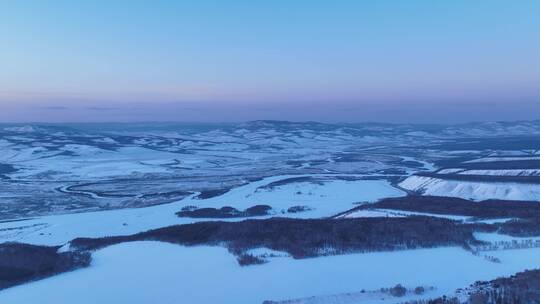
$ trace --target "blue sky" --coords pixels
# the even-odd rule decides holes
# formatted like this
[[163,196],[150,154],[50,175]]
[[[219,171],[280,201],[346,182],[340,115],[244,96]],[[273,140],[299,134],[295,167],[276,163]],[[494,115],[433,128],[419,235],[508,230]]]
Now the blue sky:
[[0,2],[0,121],[241,121],[255,119],[319,120],[324,121],[455,122],[477,120],[537,119],[540,106],[540,1],[465,1],[389,1],[279,1],[33,1],[23,0]]

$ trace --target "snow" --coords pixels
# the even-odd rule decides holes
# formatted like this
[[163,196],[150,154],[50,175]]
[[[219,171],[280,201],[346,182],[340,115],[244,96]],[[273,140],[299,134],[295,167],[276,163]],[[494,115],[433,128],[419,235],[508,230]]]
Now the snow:
[[465,163],[472,163],[489,162],[510,161],[519,161],[536,160],[540,160],[540,156],[533,156],[525,157],[527,156],[523,157],[488,157],[477,159],[472,160],[464,162]]
[[287,252],[279,251],[263,247],[259,248],[253,248],[246,251],[246,254],[248,254],[266,259],[268,258],[285,257],[290,257],[290,256]]
[[456,168],[449,168],[447,169],[443,169],[437,172],[439,174],[450,174],[459,172],[464,170],[466,169]]
[[358,218],[381,217],[397,217],[420,216],[426,216],[444,218],[457,221],[469,221],[472,217],[467,216],[451,215],[430,213],[418,212],[405,211],[401,210],[385,209],[369,209],[367,210],[358,210],[347,214],[342,217],[347,218]]
[[[201,201],[193,201],[191,204],[201,207],[230,206],[242,210],[258,204],[268,204],[275,210],[279,212],[294,206],[308,206],[311,210],[294,214],[294,217],[307,218],[328,217],[353,208],[356,202],[374,202],[382,198],[403,196],[405,193],[391,186],[386,180],[363,180],[349,181],[328,179],[321,182],[297,182],[271,188],[263,188],[243,187],[235,189],[217,197]],[[290,216],[290,214],[277,214],[281,216]]]
[[422,137],[428,137],[433,136],[433,135],[427,132],[423,131],[413,131],[409,132],[407,132],[403,135],[413,136]]
[[28,125],[24,126],[16,127],[10,127],[2,128],[6,131],[22,133],[26,133],[35,132],[38,130],[35,127]]
[[474,237],[479,240],[489,242],[491,243],[496,242],[510,242],[517,241],[515,242],[530,241],[528,240],[535,241],[540,240],[540,237],[516,237],[508,235],[496,233],[488,233],[474,232]]
[[393,212],[388,210],[378,209],[362,209],[364,210],[360,210],[354,211],[338,217],[339,218],[365,218],[396,217],[405,217],[407,216],[398,212]]
[[413,175],[401,182],[399,186],[407,190],[419,192],[425,195],[456,197],[478,201],[490,199],[514,200],[527,201],[536,201],[540,200],[540,185],[535,184],[513,183],[483,182],[449,180],[430,177]]
[[468,170],[461,172],[459,172],[459,174],[470,175],[477,175],[500,176],[540,176],[540,169],[510,169],[504,170],[499,169],[495,170]]
[[[183,206],[194,205],[200,207],[216,207],[231,206],[241,210],[260,204],[268,204],[279,212],[292,206],[302,205],[309,206],[313,210],[297,213],[276,214],[277,216],[298,217],[302,218],[331,216],[354,207],[353,203],[361,201],[373,201],[390,196],[402,196],[403,192],[391,186],[386,180],[362,180],[352,181],[332,180],[330,176],[326,177],[326,182],[322,185],[304,182],[290,184],[270,189],[260,188],[273,182],[294,177],[306,176],[285,175],[270,177],[235,188],[220,196],[207,199],[195,199],[193,195],[173,203],[141,208],[45,216],[21,221],[0,223],[0,242],[13,241],[47,245],[61,245],[77,237],[98,237],[118,235],[126,235],[172,225],[191,223],[209,219],[202,219],[180,218],[175,215]],[[295,194],[299,190],[304,194]],[[239,218],[229,220],[243,220]]]
[[491,219],[475,220],[476,223],[495,224],[503,223],[507,222],[511,220],[515,220],[517,218],[499,218],[497,219]]
[[[233,256],[226,249],[219,247],[188,247],[156,242],[133,242],[112,246],[95,252],[91,267],[64,274],[8,289],[0,292],[0,302],[13,304],[34,303],[103,303],[151,303],[157,301],[164,304],[181,303],[213,304],[225,302],[239,304],[261,303],[265,300],[285,300],[320,295],[329,295],[390,287],[399,283],[410,288],[417,286],[433,286],[437,288],[430,296],[449,294],[478,280],[487,280],[509,275],[522,270],[540,266],[540,249],[498,251],[491,254],[501,259],[501,263],[492,263],[456,247],[345,255],[296,260],[289,258],[273,259],[270,263],[240,268]],[[402,298],[396,298],[383,303],[401,302]]]
[[403,161],[419,162],[423,165],[423,169],[428,171],[432,171],[436,169],[433,163],[428,162],[424,160],[412,157],[404,156],[400,156],[400,159],[401,157]]
[[8,162],[17,165],[20,171],[11,175],[12,178],[22,179],[53,170],[57,179],[73,177],[84,179],[92,179],[117,176],[123,176],[135,173],[164,173],[169,171],[169,169],[159,164],[163,162],[170,162],[180,156],[177,154],[136,147],[128,147],[120,148],[116,151],[105,150],[87,145],[79,145],[67,144],[60,151],[75,153],[77,156],[67,155],[58,155],[59,151],[49,151],[42,147],[29,148],[22,150],[18,150],[14,149],[7,151],[0,157],[0,161]]
[[[455,151],[423,150],[415,157],[398,155],[419,143],[428,144],[447,141],[449,133],[472,135],[511,132],[530,134],[528,127],[518,126],[512,130],[500,125],[482,125],[478,128],[450,128],[431,134],[412,128],[397,132],[394,127],[377,126],[319,131],[299,127],[290,132],[276,129],[274,123],[262,123],[266,129],[215,130],[182,135],[182,130],[159,133],[143,132],[129,144],[107,133],[99,136],[68,135],[33,126],[18,126],[4,131],[19,132],[0,139],[0,162],[15,166],[19,170],[8,175],[16,182],[54,182],[54,187],[68,192],[70,185],[112,179],[153,176],[177,178],[191,176],[208,181],[228,175],[241,179],[265,176],[270,172],[293,172],[287,161],[301,164],[294,172],[305,174],[274,176],[246,184],[217,197],[196,200],[196,194],[177,202],[144,208],[45,216],[14,222],[0,222],[0,242],[14,241],[46,245],[61,245],[60,252],[70,251],[68,242],[74,238],[125,235],[177,224],[186,224],[210,219],[179,218],[175,215],[183,206],[216,207],[230,206],[242,210],[257,204],[273,206],[273,216],[309,218],[329,217],[353,208],[357,202],[373,202],[382,198],[406,195],[383,180],[341,180],[330,174],[307,174],[314,172],[335,172],[343,176],[362,177],[380,170],[398,167],[408,172],[438,169],[428,160],[459,153],[479,157],[486,155],[484,151],[467,150]],[[232,254],[222,247],[187,247],[155,242],[135,242],[116,245],[95,252],[92,267],[0,291],[0,303],[191,303],[259,303],[267,299],[278,300],[303,298],[313,296],[340,295],[402,284],[409,288],[420,286],[436,286],[433,296],[448,294],[477,280],[486,280],[539,266],[539,249],[496,251],[492,254],[501,260],[500,265],[457,248],[445,248],[344,255],[298,260],[291,259],[287,253],[264,248],[252,248],[248,253],[268,259],[268,264],[240,268]],[[410,176],[399,185],[403,188],[431,195],[453,196],[476,200],[493,199],[540,200],[540,185],[459,181],[417,176]],[[342,217],[402,217],[414,215],[435,216],[456,220],[495,223],[512,219],[477,220],[469,217],[381,209],[350,212]],[[443,175],[452,173],[510,176],[540,176],[540,170],[470,170],[450,168],[436,172]],[[538,151],[500,151],[470,162],[539,160]],[[492,242],[520,242],[524,239],[493,233],[477,233],[476,238]],[[268,183],[301,176],[315,178],[317,182],[296,182],[269,188]],[[308,206],[308,212],[286,213],[291,206]],[[343,153],[358,154],[358,159],[338,161]],[[105,199],[90,191],[71,191],[87,194],[101,202]],[[361,303],[381,303],[379,296],[363,299]],[[40,197],[20,190],[12,195],[27,195],[39,201]],[[422,168],[408,167],[407,161],[421,162]],[[369,131],[369,135],[350,135],[351,131]],[[11,192],[4,192],[0,197],[11,198]],[[395,165],[398,158],[403,160],[403,165]]]
[[400,210],[388,209],[365,209],[363,210],[359,210],[353,211],[339,216],[336,218],[376,218],[383,217],[387,218],[392,217],[424,216],[444,218],[456,221],[467,222],[481,223],[490,224],[502,223],[515,219],[513,218],[482,219],[477,219],[471,216],[454,215],[448,214],[441,214],[421,212],[416,212]]
[[402,303],[405,301],[419,300],[425,297],[431,297],[435,294],[434,289],[425,286],[425,292],[421,295],[416,295],[412,289],[408,289],[406,294],[398,298],[393,297],[388,291],[375,290],[373,291],[363,291],[353,292],[331,295],[315,296],[304,298],[280,301],[279,304],[343,304],[374,303],[395,303],[397,302]]

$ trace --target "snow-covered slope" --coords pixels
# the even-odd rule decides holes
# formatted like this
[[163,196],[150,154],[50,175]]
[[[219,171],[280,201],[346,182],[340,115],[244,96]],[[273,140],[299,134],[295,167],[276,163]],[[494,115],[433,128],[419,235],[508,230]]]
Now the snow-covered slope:
[[433,177],[413,175],[409,177],[398,185],[404,189],[416,192],[418,192],[424,195],[456,197],[478,201],[490,199],[514,200],[529,201],[540,201],[540,185],[536,184],[512,183],[484,182],[466,181],[445,179]]
[[456,173],[466,175],[473,175],[494,176],[540,176],[540,169],[508,169],[502,170],[467,170]]

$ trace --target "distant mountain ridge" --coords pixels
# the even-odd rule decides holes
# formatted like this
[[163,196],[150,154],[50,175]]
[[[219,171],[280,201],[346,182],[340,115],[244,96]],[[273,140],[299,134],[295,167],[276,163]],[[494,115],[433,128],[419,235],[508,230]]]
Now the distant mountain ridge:
[[73,123],[57,124],[49,123],[9,124],[0,124],[0,132],[17,133],[77,132],[90,133],[112,133],[147,132],[174,132],[197,133],[215,130],[230,132],[241,130],[253,131],[272,130],[280,132],[289,132],[301,130],[319,131],[324,132],[339,131],[353,135],[371,135],[402,134],[406,136],[421,137],[425,136],[448,137],[475,137],[508,136],[517,135],[521,136],[534,135],[540,135],[540,120],[507,122],[476,122],[450,125],[436,124],[396,124],[371,122],[359,123],[325,123],[312,121],[300,122],[269,120],[257,120],[239,123],[196,123],[170,122],[126,123]]

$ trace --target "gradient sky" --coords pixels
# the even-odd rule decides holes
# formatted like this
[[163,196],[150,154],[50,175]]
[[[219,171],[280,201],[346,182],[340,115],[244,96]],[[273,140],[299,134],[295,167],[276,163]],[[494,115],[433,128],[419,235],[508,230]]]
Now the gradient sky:
[[433,122],[460,122],[478,120],[540,119],[540,1],[456,0],[447,1],[425,0],[384,0],[318,1],[314,0],[234,1],[104,1],[21,0],[17,1],[0,1],[0,122],[143,121],[237,121],[269,119],[336,121]]

